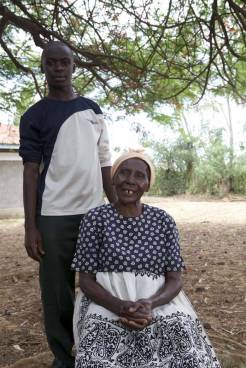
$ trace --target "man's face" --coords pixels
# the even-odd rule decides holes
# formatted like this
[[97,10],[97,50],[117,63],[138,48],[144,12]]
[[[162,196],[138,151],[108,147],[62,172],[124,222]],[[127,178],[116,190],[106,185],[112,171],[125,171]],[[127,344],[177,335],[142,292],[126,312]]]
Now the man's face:
[[55,45],[46,50],[42,58],[42,67],[46,77],[47,82],[49,87],[58,88],[62,88],[71,85],[72,74],[74,69],[74,61],[73,56],[71,51],[68,47],[60,45]]

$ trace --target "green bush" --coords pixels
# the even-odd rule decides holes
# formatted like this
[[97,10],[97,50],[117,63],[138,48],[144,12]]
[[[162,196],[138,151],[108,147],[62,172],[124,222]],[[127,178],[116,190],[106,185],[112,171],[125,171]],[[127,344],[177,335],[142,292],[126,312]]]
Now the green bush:
[[246,194],[246,154],[237,155],[233,153],[223,140],[223,129],[214,129],[208,132],[208,140],[206,144],[193,138],[189,141],[181,137],[172,143],[164,141],[160,143],[152,143],[151,147],[154,153],[153,156],[156,169],[156,181],[150,192],[151,195],[168,196],[189,192],[195,194],[208,194],[220,196],[224,196],[228,193],[242,194]]
[[246,155],[241,155],[243,156],[239,157],[237,161],[236,161],[232,171],[232,182],[233,190],[235,193],[242,194],[246,194]]
[[149,193],[151,195],[166,196],[170,196],[178,194],[181,194],[186,192],[186,182],[185,173],[172,170],[166,170],[159,168],[161,169],[157,169],[156,174],[156,179],[155,183],[151,189]]

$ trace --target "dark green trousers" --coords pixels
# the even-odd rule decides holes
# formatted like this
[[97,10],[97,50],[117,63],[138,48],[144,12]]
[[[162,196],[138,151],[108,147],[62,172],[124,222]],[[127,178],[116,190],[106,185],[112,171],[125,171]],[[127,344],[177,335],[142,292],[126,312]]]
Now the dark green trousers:
[[73,315],[75,291],[75,274],[70,267],[75,250],[79,227],[83,215],[76,215],[72,216],[40,216],[38,219],[38,227],[41,233],[45,253],[40,264],[40,283],[41,293],[44,315],[45,330],[50,348],[56,360],[63,362],[65,366],[69,368],[74,366],[74,358],[71,354],[74,342],[73,335]]

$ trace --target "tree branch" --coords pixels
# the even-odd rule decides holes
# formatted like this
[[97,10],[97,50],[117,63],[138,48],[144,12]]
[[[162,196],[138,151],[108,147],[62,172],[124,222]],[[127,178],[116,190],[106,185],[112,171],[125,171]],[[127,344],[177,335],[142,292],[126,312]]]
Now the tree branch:
[[41,92],[35,75],[33,71],[29,68],[24,66],[17,60],[9,49],[3,41],[4,40],[0,39],[0,44],[3,49],[6,53],[15,66],[19,69],[26,73],[31,74],[32,77],[34,81],[36,89],[40,97],[42,98],[43,96]]

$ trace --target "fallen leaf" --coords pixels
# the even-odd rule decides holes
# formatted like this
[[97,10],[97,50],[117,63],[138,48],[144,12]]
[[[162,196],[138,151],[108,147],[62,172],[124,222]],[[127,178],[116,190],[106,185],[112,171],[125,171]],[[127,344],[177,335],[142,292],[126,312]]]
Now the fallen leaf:
[[14,349],[20,351],[25,351],[18,345],[13,345]]

